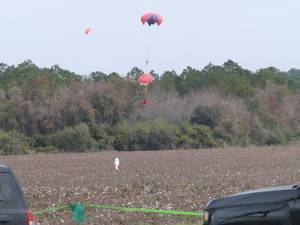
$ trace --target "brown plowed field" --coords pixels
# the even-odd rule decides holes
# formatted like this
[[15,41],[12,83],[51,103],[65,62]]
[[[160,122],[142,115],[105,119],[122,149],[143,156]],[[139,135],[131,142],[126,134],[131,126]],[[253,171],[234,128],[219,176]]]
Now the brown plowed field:
[[[139,152],[116,152],[112,151],[97,153],[75,154],[40,154],[34,155],[1,157],[0,163],[7,164],[12,168],[15,174],[20,180],[32,209],[36,210],[68,203],[81,202],[122,206],[196,211],[202,209],[208,200],[241,191],[271,186],[289,184],[300,181],[300,148],[296,146],[289,147],[247,148],[242,149],[238,148],[198,150],[155,151]],[[94,225],[131,224],[187,224],[200,221],[196,218],[177,216],[119,212],[110,210],[102,210],[88,209],[87,214],[87,220],[85,224]],[[71,220],[71,213],[68,211],[51,214],[46,214],[38,218],[42,225],[74,224]],[[117,155],[120,159],[120,171],[113,171],[113,160]]]

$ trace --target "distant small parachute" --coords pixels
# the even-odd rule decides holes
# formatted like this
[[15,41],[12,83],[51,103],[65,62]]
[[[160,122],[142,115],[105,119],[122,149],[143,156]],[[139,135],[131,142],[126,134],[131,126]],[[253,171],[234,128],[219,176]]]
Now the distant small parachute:
[[146,87],[153,81],[153,77],[151,73],[146,73],[141,75],[140,75],[138,79],[138,82],[142,85]]
[[91,28],[86,28],[84,32],[86,35],[87,35],[91,34],[92,30]]
[[143,16],[142,14],[141,21],[144,26],[146,22],[149,26],[157,24],[159,26],[163,21],[163,17],[157,13],[145,13]]

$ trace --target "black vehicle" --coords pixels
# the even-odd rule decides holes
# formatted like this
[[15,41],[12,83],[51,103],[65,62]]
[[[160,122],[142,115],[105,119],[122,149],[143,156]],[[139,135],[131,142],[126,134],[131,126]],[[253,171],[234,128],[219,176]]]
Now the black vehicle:
[[29,209],[24,196],[21,188],[10,168],[4,165],[0,165],[0,224],[11,225],[35,225],[33,213]]
[[204,221],[204,225],[300,225],[300,185],[294,185],[292,186],[288,186],[276,187],[245,192],[210,201],[205,208]]

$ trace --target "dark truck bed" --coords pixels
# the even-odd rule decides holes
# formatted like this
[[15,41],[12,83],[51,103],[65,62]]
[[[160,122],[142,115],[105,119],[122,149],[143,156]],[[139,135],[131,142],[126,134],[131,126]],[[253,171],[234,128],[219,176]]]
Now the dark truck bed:
[[300,225],[300,212],[299,185],[293,185],[291,186],[286,186],[276,187],[240,193],[211,201],[208,203],[205,209],[208,213],[209,220],[204,223],[207,225],[271,225]]

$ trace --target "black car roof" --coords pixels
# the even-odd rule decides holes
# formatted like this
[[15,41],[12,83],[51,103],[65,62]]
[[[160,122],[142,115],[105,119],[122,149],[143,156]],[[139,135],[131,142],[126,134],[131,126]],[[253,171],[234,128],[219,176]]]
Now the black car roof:
[[10,172],[10,168],[8,166],[1,164],[0,165],[0,173],[3,172],[1,173],[6,172]]

